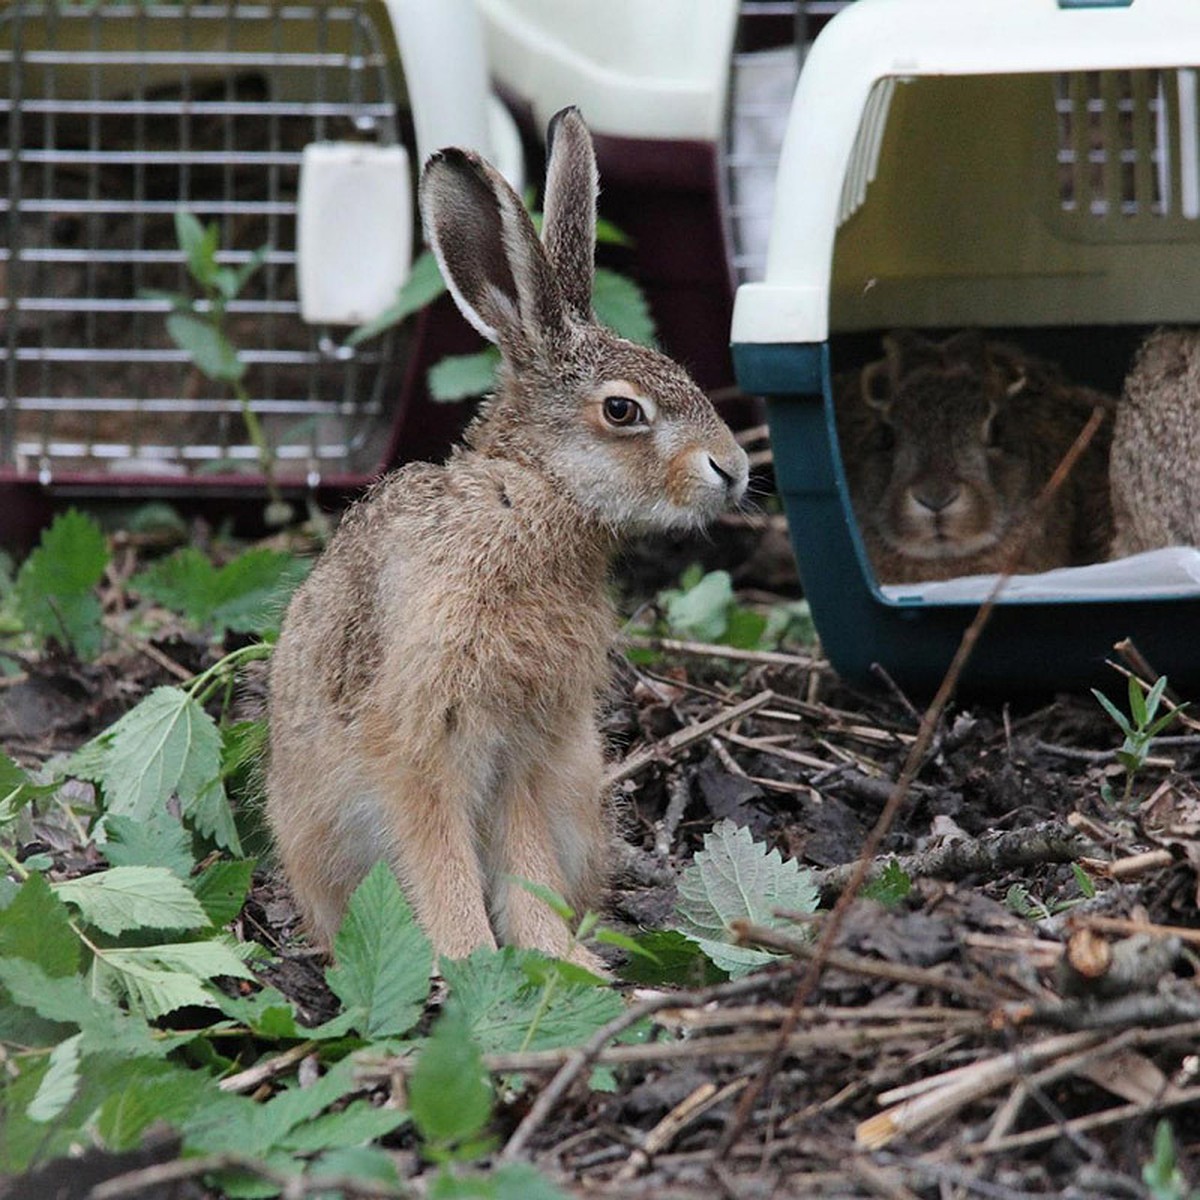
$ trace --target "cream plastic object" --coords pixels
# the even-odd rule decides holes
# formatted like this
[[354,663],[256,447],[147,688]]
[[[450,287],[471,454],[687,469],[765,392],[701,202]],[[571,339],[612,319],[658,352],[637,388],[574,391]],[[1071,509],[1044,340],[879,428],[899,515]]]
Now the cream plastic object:
[[407,277],[411,263],[414,223],[408,154],[403,146],[331,142],[310,144],[304,148],[299,184],[297,238],[297,279],[302,319],[312,324],[358,325],[372,319],[385,309]]
[[[776,183],[776,199],[764,282],[742,285],[737,294],[731,335],[735,343],[819,343],[829,336],[835,247],[839,228],[863,202],[871,208],[870,187],[889,114],[908,84],[960,76],[991,76],[1161,69],[1180,72],[1180,97],[1186,90],[1186,69],[1200,64],[1200,5],[1194,0],[1136,0],[1131,6],[1061,10],[1053,0],[901,0],[859,0],[832,20],[811,49],[796,89]],[[1053,297],[1061,320],[1126,319],[1136,299],[1115,272],[1107,282],[1107,295],[1080,277],[1104,277],[1082,250],[1073,282],[1065,238],[1054,266],[1063,286]],[[977,292],[958,315],[958,323],[988,323]],[[1182,217],[1188,217],[1187,138],[1183,138],[1178,166],[1183,176]],[[993,323],[1016,323],[1011,314],[1027,296],[1014,290]],[[936,139],[922,149],[930,164],[944,165]],[[947,276],[940,297],[952,297],[959,281]],[[944,314],[930,298],[928,325]],[[919,324],[926,310],[910,311],[906,323]],[[1180,99],[1178,120],[1185,125],[1190,111]],[[886,324],[887,313],[870,310],[876,324]],[[855,280],[860,290],[870,290],[875,279]],[[864,317],[848,327],[866,328],[873,322]],[[981,104],[980,120],[995,115]],[[916,160],[910,170],[932,169]],[[1026,183],[1016,171],[1014,189]]]
[[488,60],[494,74],[505,87],[531,104],[540,125],[565,104],[578,105],[594,132],[632,138],[717,140],[722,130],[737,7],[736,0],[550,0],[477,0],[483,21]]
[[474,0],[385,0],[397,39],[414,120],[419,160],[423,163],[438,149],[452,145],[471,148],[493,163],[519,194],[524,186],[523,157],[518,133],[507,111],[489,93],[488,63],[485,59],[482,28]]

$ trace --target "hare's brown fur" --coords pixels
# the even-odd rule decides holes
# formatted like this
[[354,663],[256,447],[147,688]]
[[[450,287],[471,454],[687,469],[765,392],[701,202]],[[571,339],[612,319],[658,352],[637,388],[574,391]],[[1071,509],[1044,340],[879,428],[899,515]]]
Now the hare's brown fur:
[[1053,503],[1030,532],[1023,528],[1029,508],[1096,406],[1111,407],[1112,401],[1098,392],[1066,382],[1057,368],[1004,343],[986,343],[971,331],[938,344],[905,332],[885,337],[886,359],[838,380],[837,421],[844,468],[860,532],[876,577],[883,583],[905,583],[995,572],[1010,566],[1015,547],[1026,542],[1016,569],[1029,573],[1104,558],[1112,528],[1107,498],[1107,420]]
[[1200,331],[1193,329],[1161,329],[1146,338],[1125,383],[1124,396],[1117,412],[1113,435],[1111,474],[1115,534],[1111,554],[1113,558],[1171,545],[1200,546]]
[[577,113],[556,117],[548,172],[544,248],[514,194],[489,165],[460,150],[434,156],[422,180],[422,207],[429,239],[464,316],[500,345],[503,356],[498,388],[447,463],[411,465],[388,477],[351,511],[288,611],[272,664],[268,813],[286,874],[313,936],[329,946],[353,888],[376,860],[388,859],[437,952],[455,957],[500,941],[562,954],[569,944],[565,925],[545,902],[510,881],[515,875],[555,889],[579,910],[596,901],[610,856],[597,711],[608,680],[606,656],[615,629],[605,576],[615,541],[625,529],[695,524],[742,496],[747,458],[699,391],[675,363],[599,328],[590,313],[596,177],[590,139]]

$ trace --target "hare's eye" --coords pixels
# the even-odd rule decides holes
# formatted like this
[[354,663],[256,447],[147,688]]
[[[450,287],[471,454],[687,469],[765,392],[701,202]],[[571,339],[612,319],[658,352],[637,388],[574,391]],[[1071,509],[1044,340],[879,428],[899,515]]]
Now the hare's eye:
[[635,401],[625,396],[617,395],[611,395],[604,398],[603,403],[603,411],[605,419],[613,426],[626,427],[645,422],[645,416],[641,406]]

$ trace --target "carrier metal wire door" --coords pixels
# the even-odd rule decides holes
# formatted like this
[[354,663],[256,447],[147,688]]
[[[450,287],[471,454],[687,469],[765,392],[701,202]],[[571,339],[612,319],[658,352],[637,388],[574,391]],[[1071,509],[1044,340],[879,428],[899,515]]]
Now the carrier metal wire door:
[[391,348],[383,338],[351,354],[340,346],[346,331],[311,328],[300,319],[296,285],[296,193],[301,152],[307,143],[324,139],[396,143],[397,58],[386,19],[368,4],[214,4],[210,3],[13,3],[0,7],[0,317],[0,475],[54,481],[154,479],[191,486],[221,475],[257,476],[257,457],[236,398],[195,370],[166,333],[167,302],[147,292],[194,292],[175,236],[174,215],[179,206],[220,227],[221,262],[238,265],[267,245],[266,262],[228,312],[227,331],[248,366],[244,383],[274,451],[278,479],[306,483],[372,471],[387,439],[384,366]]

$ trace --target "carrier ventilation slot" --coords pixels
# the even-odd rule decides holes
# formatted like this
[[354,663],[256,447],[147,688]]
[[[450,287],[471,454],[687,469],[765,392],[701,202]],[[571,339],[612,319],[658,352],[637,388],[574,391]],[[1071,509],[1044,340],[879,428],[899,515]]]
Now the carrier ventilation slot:
[[1172,218],[1190,221],[1200,218],[1200,162],[1197,139],[1200,129],[1197,70],[1189,68],[1176,70],[1103,71],[1062,73],[1055,76],[1055,108],[1058,138],[1057,156],[1059,204],[1063,213],[1087,221],[1121,218],[1125,221]]
[[275,452],[279,477],[315,482],[323,473],[375,468],[381,440],[386,338],[344,357],[330,331],[304,325],[298,311],[295,262],[296,195],[301,153],[309,141],[347,139],[391,145],[396,139],[395,50],[366,4],[116,3],[18,3],[0,12],[0,224],[0,428],[0,467],[38,473],[45,481],[67,472],[189,477],[223,469],[257,473],[257,457],[236,399],[194,370],[165,332],[169,304],[153,292],[194,292],[173,228],[177,206],[220,228],[221,262],[237,266],[266,244],[271,252],[243,295],[228,307],[227,330],[247,365],[246,388]]
[[895,90],[896,78],[886,77],[877,81],[872,87],[865,104],[857,135],[851,153],[839,200],[838,225],[842,224],[864,204],[869,184],[875,180],[888,113]]

